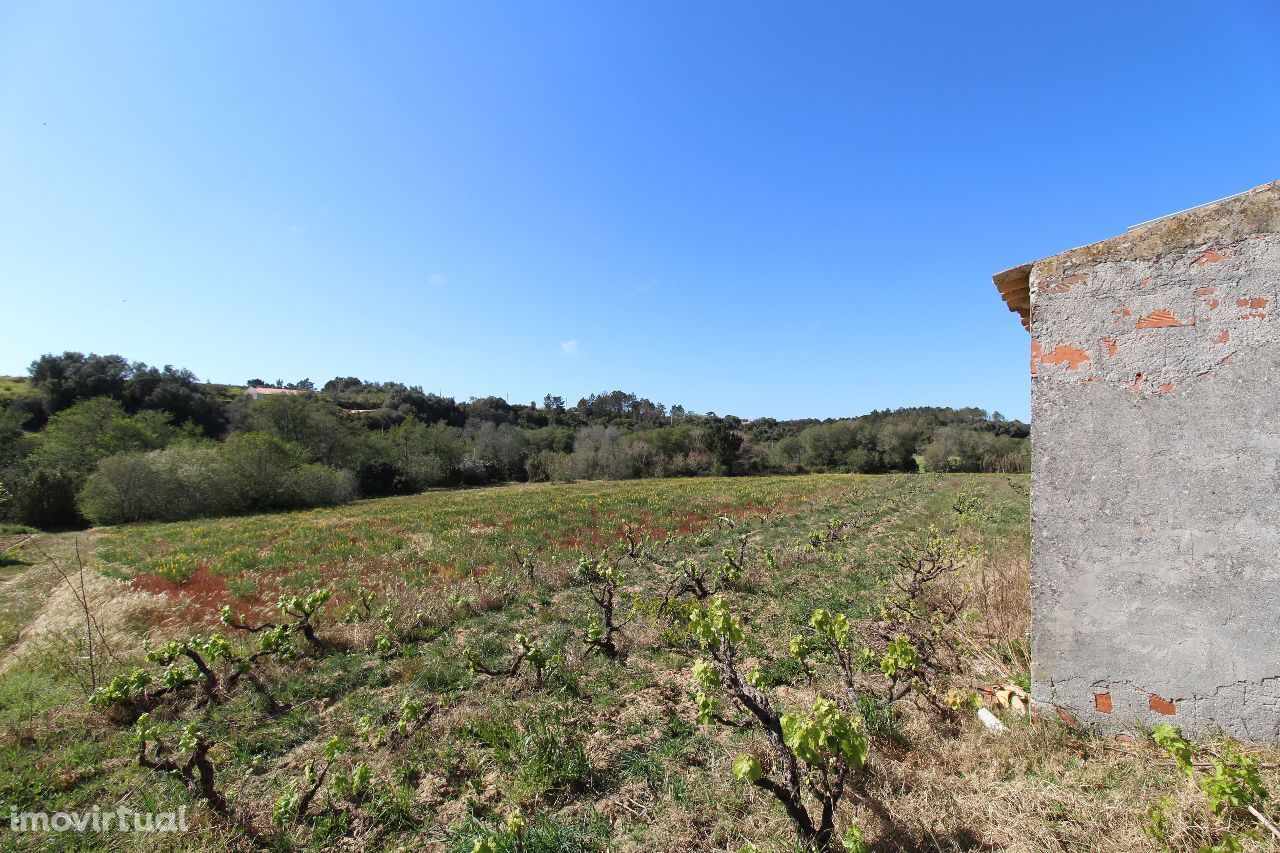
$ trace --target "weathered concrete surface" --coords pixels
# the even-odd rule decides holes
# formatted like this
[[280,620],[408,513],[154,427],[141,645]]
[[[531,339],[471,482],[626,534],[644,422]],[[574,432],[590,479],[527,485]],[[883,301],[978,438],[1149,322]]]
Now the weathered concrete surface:
[[1211,206],[1153,223],[1126,235],[1039,261],[1029,271],[1032,354],[1033,702],[1104,730],[1167,720],[1196,735],[1220,728],[1255,741],[1280,739],[1280,301],[1280,186],[1279,182]]

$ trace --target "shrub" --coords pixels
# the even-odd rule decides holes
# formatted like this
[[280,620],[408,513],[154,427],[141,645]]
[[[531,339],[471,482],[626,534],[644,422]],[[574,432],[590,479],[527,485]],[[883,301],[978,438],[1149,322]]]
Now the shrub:
[[355,492],[354,476],[349,471],[342,471],[317,463],[312,463],[300,466],[286,475],[283,501],[289,505],[300,508],[319,506],[328,506],[346,503],[353,499]]
[[353,474],[316,463],[305,463],[300,449],[266,433],[249,433],[235,436],[222,445],[179,445],[151,452],[121,454],[102,460],[76,497],[80,511],[96,524],[114,524],[145,520],[174,520],[274,509],[290,509],[339,504],[351,500],[356,492]]
[[306,462],[303,449],[266,432],[250,432],[233,435],[220,448],[222,458],[229,467],[231,480],[235,487],[237,502],[242,510],[261,510],[275,508],[289,504],[286,480],[290,472]]
[[482,459],[468,452],[458,461],[458,474],[463,484],[470,485],[478,485],[487,482],[490,478],[489,466]]
[[74,524],[80,520],[75,501],[76,491],[83,480],[79,473],[61,466],[54,465],[48,467],[40,466],[21,471],[12,478],[11,484],[7,487],[11,494],[11,510],[14,518],[27,525],[43,528]]
[[535,453],[526,460],[525,468],[528,479],[533,482],[564,482],[572,479],[571,472],[571,454],[549,450],[543,450]]
[[453,480],[465,450],[465,446],[457,430],[444,424],[427,425],[413,417],[392,428],[387,435],[396,472],[394,486],[396,491],[418,491],[433,486],[443,485]]
[[622,446],[622,432],[612,427],[600,427],[592,426],[581,429],[575,439],[575,448],[570,461],[570,469],[574,479],[628,479],[636,475],[635,460]]

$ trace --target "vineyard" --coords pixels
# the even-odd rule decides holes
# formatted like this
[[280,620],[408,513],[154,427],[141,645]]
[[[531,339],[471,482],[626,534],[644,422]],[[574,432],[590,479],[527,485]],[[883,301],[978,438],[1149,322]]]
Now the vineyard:
[[[1022,475],[814,475],[512,486],[436,492],[297,513],[97,529],[80,535],[6,532],[0,583],[0,800],[18,811],[190,810],[187,834],[0,833],[3,844],[29,849],[316,849],[354,847],[481,851],[892,849],[1184,849],[1252,842],[1248,823],[1186,781],[1202,764],[1173,733],[1102,742],[1056,718],[1030,721],[1020,699],[1028,685],[1028,480]],[[1252,770],[1260,790],[1275,787],[1274,756],[1228,746],[1203,748]],[[979,707],[994,713],[998,732],[978,721]],[[1174,744],[1186,762],[1167,759],[1161,744]]]

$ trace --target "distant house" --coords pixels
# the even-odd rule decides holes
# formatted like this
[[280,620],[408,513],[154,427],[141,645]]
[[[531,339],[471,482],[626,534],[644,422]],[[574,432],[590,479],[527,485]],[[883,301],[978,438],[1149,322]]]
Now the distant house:
[[1169,721],[1199,735],[1218,729],[1261,741],[1280,737],[1280,347],[1280,188],[1279,182],[1131,228],[1126,234],[1008,270],[993,277],[1004,300],[1031,332],[1032,441],[1032,697],[1035,707],[1106,730]]
[[250,399],[256,400],[264,397],[278,395],[303,395],[309,393],[304,390],[269,387],[264,386],[262,387],[250,387],[245,390],[244,396]]

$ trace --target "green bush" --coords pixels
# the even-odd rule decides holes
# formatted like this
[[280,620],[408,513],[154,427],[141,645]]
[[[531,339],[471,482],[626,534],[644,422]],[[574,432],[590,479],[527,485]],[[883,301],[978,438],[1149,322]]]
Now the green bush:
[[534,453],[526,460],[525,467],[528,479],[532,482],[565,482],[572,479],[571,470],[571,457],[569,453],[546,450],[542,450]]
[[285,479],[285,488],[282,500],[289,506],[300,508],[319,506],[331,506],[348,502],[355,497],[354,477],[350,472],[338,470],[318,463],[302,465],[288,473]]
[[80,512],[96,524],[115,524],[155,518],[182,518],[181,514],[169,514],[165,500],[170,491],[155,457],[159,452],[147,453],[127,453],[103,459],[94,474],[89,477],[77,497]]
[[77,524],[81,520],[76,508],[75,494],[83,479],[80,473],[61,466],[52,465],[31,467],[17,473],[6,487],[11,494],[11,511],[14,518],[24,524],[39,528],[46,528]]
[[120,402],[109,398],[100,397],[81,401],[51,417],[46,429],[23,443],[30,446],[29,454],[12,466],[5,476],[5,488],[12,495],[10,512],[18,521],[38,527],[55,527],[83,523],[77,508],[76,497],[87,477],[101,460],[117,454],[162,448],[185,434],[169,424],[167,414],[147,410],[136,415],[128,415]]
[[199,445],[180,445],[160,451],[121,454],[102,460],[76,498],[81,513],[96,524],[113,524],[152,519],[177,520],[201,516],[223,515],[244,511],[232,472],[223,459],[220,447]]
[[78,510],[96,524],[114,524],[145,520],[172,520],[277,509],[291,509],[340,504],[353,499],[355,491],[353,474],[316,463],[305,463],[302,449],[267,433],[237,434],[221,445],[179,445],[155,452],[121,454],[103,459],[77,495]]

